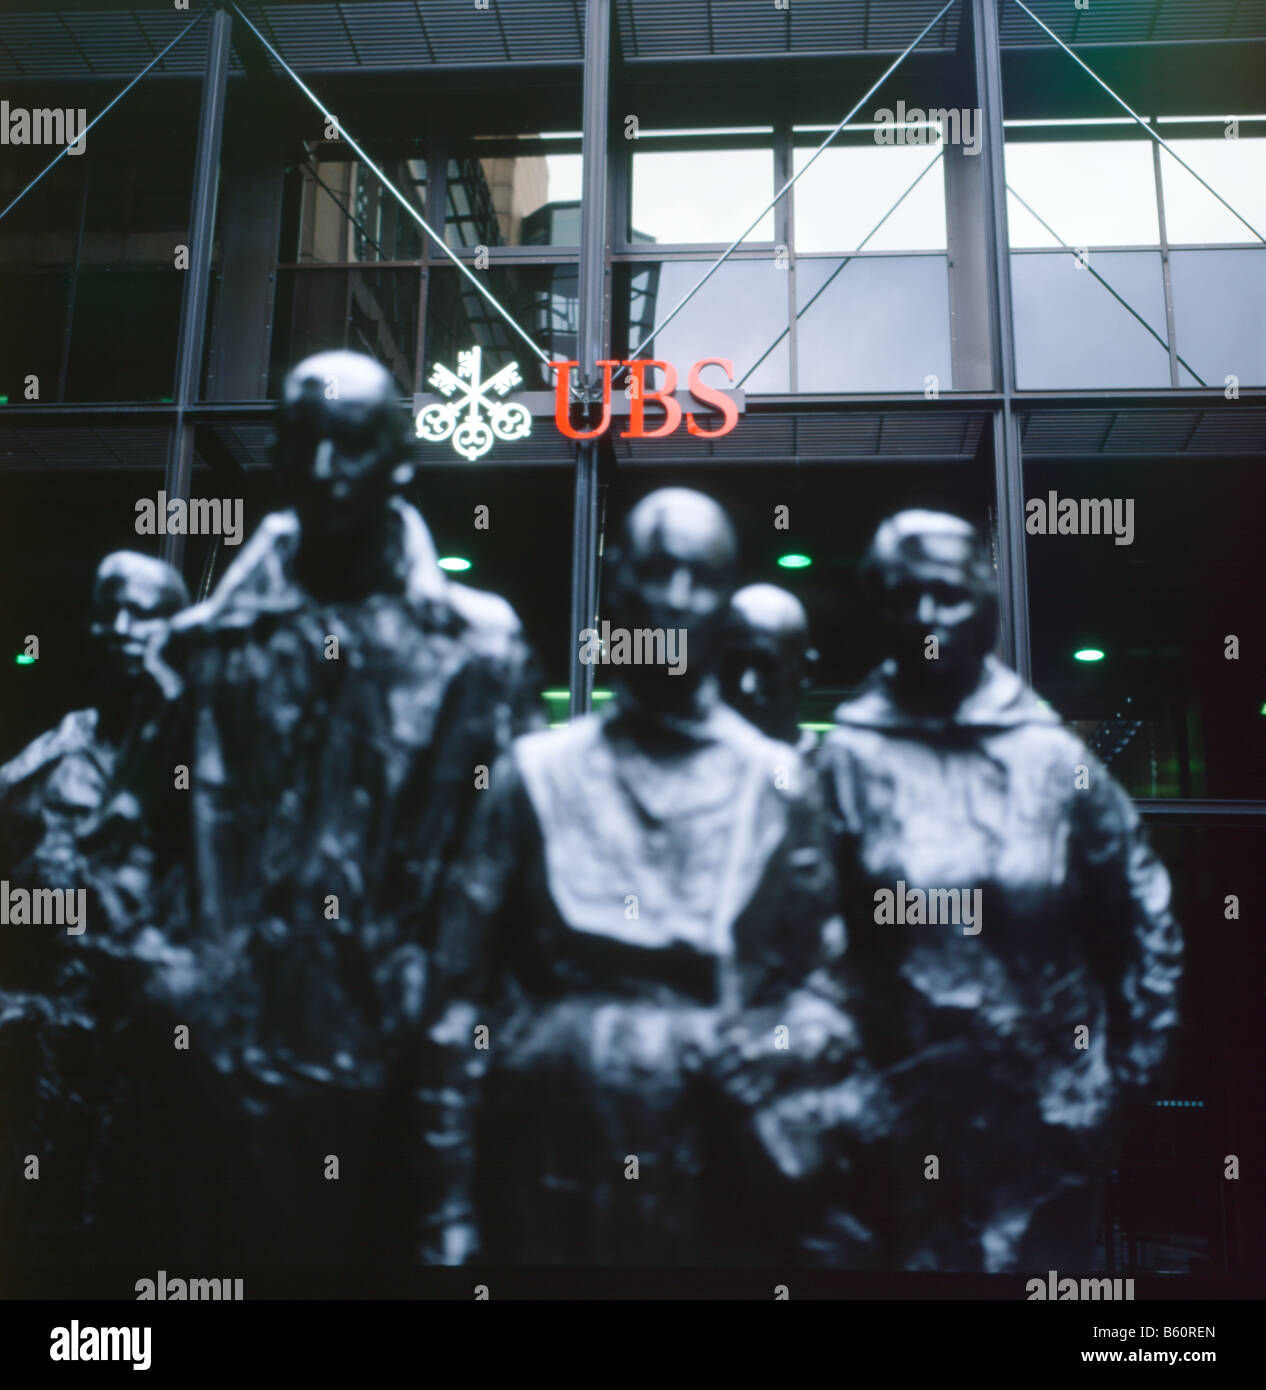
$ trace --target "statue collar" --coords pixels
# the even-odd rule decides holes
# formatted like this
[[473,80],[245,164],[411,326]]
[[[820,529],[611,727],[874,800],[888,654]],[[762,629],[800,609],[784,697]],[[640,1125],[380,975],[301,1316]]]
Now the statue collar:
[[981,680],[950,716],[937,717],[909,712],[897,702],[892,685],[893,666],[888,662],[873,672],[861,694],[853,700],[842,703],[835,711],[836,722],[846,726],[922,732],[937,732],[953,727],[971,727],[985,729],[1006,729],[1028,724],[1059,725],[1059,717],[1018,675],[992,656],[987,656],[983,665]]

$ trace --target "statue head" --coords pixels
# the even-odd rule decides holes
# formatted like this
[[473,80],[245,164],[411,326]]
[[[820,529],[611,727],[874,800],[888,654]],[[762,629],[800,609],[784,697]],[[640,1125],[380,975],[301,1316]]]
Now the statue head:
[[768,736],[789,742],[797,739],[800,698],[817,653],[810,648],[807,613],[798,599],[785,590],[767,583],[745,587],[733,595],[727,619],[722,684],[722,695],[729,704]]
[[719,669],[724,623],[734,584],[738,544],[729,518],[717,503],[700,493],[679,487],[658,490],[639,501],[627,516],[620,539],[609,554],[608,608],[612,628],[662,630],[667,640],[670,630],[677,631],[676,649],[684,659],[675,672],[665,663],[616,665],[613,676],[636,703],[648,711],[682,709],[690,705],[703,679]]
[[165,620],[189,604],[190,596],[181,575],[167,563],[136,552],[120,551],[107,555],[96,571],[91,603],[90,634],[102,650],[112,677],[120,685],[132,685],[141,677],[147,643]]
[[319,353],[302,361],[286,375],[277,416],[276,464],[289,499],[298,513],[305,542],[321,536],[333,539],[355,532],[384,509],[392,493],[408,485],[413,475],[405,418],[400,408],[398,388],[390,374],[374,360],[360,353],[337,350]]
[[896,662],[898,683],[912,690],[959,692],[972,687],[995,640],[998,608],[991,556],[974,527],[952,514],[910,509],[896,514],[880,524],[862,566],[862,578],[876,602],[885,641],[885,654]]

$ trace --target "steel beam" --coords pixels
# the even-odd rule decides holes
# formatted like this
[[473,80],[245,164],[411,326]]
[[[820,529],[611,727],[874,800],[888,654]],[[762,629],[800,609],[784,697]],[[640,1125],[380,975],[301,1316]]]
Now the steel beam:
[[[212,247],[214,234],[223,125],[231,43],[231,18],[227,11],[218,7],[213,16],[203,84],[195,164],[189,238],[189,261],[183,293],[173,395],[176,417],[171,433],[164,486],[168,498],[189,499],[194,443],[193,422],[187,418],[187,411],[198,399],[205,336]],[[185,536],[168,534],[162,539],[161,557],[179,570],[183,565]]]
[[1031,678],[1022,466],[1018,425],[1013,408],[1015,365],[1004,159],[1003,100],[1000,45],[996,0],[971,0],[977,97],[981,107],[984,133],[983,174],[989,300],[993,334],[993,365],[1001,399],[993,414],[1000,615],[1001,657],[1026,681]]
[[[578,374],[582,393],[587,397],[600,386],[595,362],[605,357],[603,316],[608,234],[608,109],[610,53],[610,0],[586,0],[582,162],[582,220],[578,291]],[[599,565],[599,439],[577,444],[572,542],[572,566],[568,644],[570,717],[575,718],[590,711],[594,668],[579,661],[579,633],[596,621]]]

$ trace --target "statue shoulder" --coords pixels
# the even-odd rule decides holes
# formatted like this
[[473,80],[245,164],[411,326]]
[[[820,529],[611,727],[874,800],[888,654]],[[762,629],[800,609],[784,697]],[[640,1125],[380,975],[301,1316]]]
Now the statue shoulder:
[[514,643],[522,640],[522,625],[513,607],[503,598],[490,592],[473,589],[451,581],[447,586],[449,603],[476,644],[491,650],[509,650]]
[[0,794],[26,781],[70,755],[79,752],[94,742],[97,717],[97,710],[90,708],[69,712],[55,728],[45,731],[7,763],[0,767]]

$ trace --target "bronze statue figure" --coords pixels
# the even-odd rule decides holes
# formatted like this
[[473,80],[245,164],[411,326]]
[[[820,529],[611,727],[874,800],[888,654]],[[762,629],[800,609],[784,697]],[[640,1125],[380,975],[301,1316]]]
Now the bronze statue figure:
[[789,592],[771,584],[754,584],[738,590],[732,598],[726,629],[726,647],[722,678],[723,699],[766,735],[794,745],[805,754],[817,745],[811,731],[798,728],[800,700],[819,655],[811,646],[807,614],[799,600]]
[[835,823],[849,944],[844,965],[847,998],[867,1061],[882,1075],[892,1127],[837,1186],[836,1261],[917,1269],[1087,1268],[1120,1108],[1155,1075],[1174,1027],[1182,948],[1165,870],[1151,853],[1132,804],[1107,771],[1029,688],[990,654],[996,630],[996,600],[990,556],[971,526],[946,514],[906,510],[879,527],[862,572],[882,618],[890,653],[859,697],[842,704],[820,754]]
[[[846,1026],[811,981],[839,944],[830,869],[814,799],[795,751],[768,739],[720,702],[717,678],[737,548],[729,521],[712,500],[685,489],[652,493],[633,509],[608,560],[610,634],[685,631],[686,670],[661,661],[616,665],[614,705],[563,730],[527,735],[494,770],[446,901],[429,1000],[432,1010],[423,1100],[435,1164],[425,1243],[431,1260],[457,1262],[474,1254],[494,1265],[760,1263],[788,1233],[770,1215],[779,1154],[761,1143],[753,1117],[777,1080],[778,1062],[807,1067],[847,1037]],[[776,1051],[779,1023],[792,1035],[787,1054]]]
[[267,516],[209,598],[176,621],[150,663],[169,694],[168,717],[146,755],[170,772],[142,809],[147,836],[165,873],[157,876],[154,917],[169,952],[164,974],[171,1023],[188,1025],[190,1050],[206,1089],[179,1145],[191,1196],[178,1215],[193,1259],[296,1268],[392,1264],[404,1255],[394,1236],[417,1142],[402,1118],[425,982],[435,886],[488,768],[513,734],[536,723],[531,662],[516,616],[505,601],[447,580],[421,515],[398,494],[412,479],[404,417],[388,372],[365,356],[339,350],[310,357],[289,372],[278,411],[276,465],[293,508]]
[[[8,888],[85,892],[85,919],[72,939],[49,926],[5,926],[0,941],[0,1090],[5,1108],[3,1174],[0,1178],[0,1245],[11,1232],[17,1264],[79,1263],[98,1234],[106,1177],[99,1150],[86,1136],[100,1140],[110,1120],[108,1098],[113,1085],[112,1027],[139,981],[107,927],[113,906],[134,887],[127,875],[99,877],[86,836],[93,829],[133,726],[150,715],[161,697],[142,663],[147,644],[190,599],[181,577],[167,564],[139,553],[123,551],[107,555],[95,572],[89,630],[101,673],[96,706],[74,710],[0,769],[0,877]],[[40,1181],[23,1181],[29,1154],[41,1163]]]

